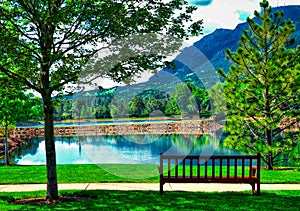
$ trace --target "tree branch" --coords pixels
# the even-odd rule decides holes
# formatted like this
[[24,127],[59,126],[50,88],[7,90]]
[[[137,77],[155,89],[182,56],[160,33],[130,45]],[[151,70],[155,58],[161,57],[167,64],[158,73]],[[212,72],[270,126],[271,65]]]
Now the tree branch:
[[1,71],[10,77],[18,81],[23,81],[25,85],[26,85],[30,88],[31,88],[40,93],[41,90],[37,87],[30,83],[26,78],[22,77],[18,74],[16,74],[13,72],[9,70],[8,70],[2,66],[0,66],[0,71]]

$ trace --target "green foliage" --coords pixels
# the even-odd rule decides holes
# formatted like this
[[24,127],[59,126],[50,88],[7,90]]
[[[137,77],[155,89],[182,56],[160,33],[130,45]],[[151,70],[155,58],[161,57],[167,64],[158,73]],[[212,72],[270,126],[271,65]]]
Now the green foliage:
[[171,96],[171,105],[169,106],[171,111],[173,111],[176,115],[180,114],[183,116],[190,116],[199,115],[199,113],[209,112],[210,108],[210,98],[207,91],[203,88],[200,88],[196,86],[191,82],[187,82],[187,83],[180,85],[176,86],[176,90]]
[[[182,26],[186,23],[192,23],[191,15],[197,7],[182,7],[188,2],[179,0],[173,0],[166,4],[161,1],[147,1],[139,0],[120,2],[111,0],[104,3],[100,1],[77,1],[75,5],[73,1],[41,1],[27,2],[15,0],[16,1],[2,1],[1,5],[0,16],[1,21],[0,32],[3,41],[1,51],[1,71],[22,82],[39,92],[46,88],[51,92],[56,91],[61,91],[64,85],[77,80],[82,68],[87,62],[99,49],[98,43],[102,43],[106,48],[110,48],[113,41],[136,34],[154,33],[171,35],[180,38],[186,38],[192,34],[200,34],[202,29],[202,21],[194,22],[186,31]],[[137,74],[144,69],[153,69],[153,64],[160,59],[153,54],[148,55],[137,55],[133,52],[135,56],[107,71],[102,77],[106,76],[118,81],[124,80],[130,76]],[[46,78],[51,79],[45,88],[41,83],[46,83]],[[133,69],[129,70],[128,65]]]
[[[203,115],[208,114],[211,108],[210,103],[210,97],[205,89],[195,86],[194,83],[188,82],[188,83],[177,86],[176,91],[170,95],[156,90],[149,89],[136,96],[129,102],[127,100],[129,97],[127,91],[122,92],[121,97],[115,97],[115,89],[104,89],[100,91],[92,91],[76,94],[72,97],[65,96],[59,101],[55,107],[54,116],[56,120],[75,119],[103,118],[134,117],[157,116],[172,116],[181,115],[182,110],[185,111],[185,115]],[[178,105],[182,105],[180,109]]]
[[226,144],[231,147],[251,153],[261,152],[266,163],[269,169],[280,162],[281,158],[289,155],[298,142],[297,133],[286,133],[290,127],[299,122],[300,106],[299,102],[300,90],[300,46],[294,49],[286,49],[291,43],[290,35],[295,31],[295,27],[290,20],[283,20],[283,12],[278,12],[272,13],[272,8],[267,6],[268,2],[264,0],[261,4],[262,8],[262,13],[254,12],[258,22],[253,19],[248,19],[249,30],[245,30],[240,38],[239,47],[236,52],[226,51],[227,57],[232,63],[230,70],[226,75],[221,69],[219,72],[226,80],[224,87],[228,108],[226,129],[230,132],[230,136],[226,140]]
[[[84,80],[93,77],[109,77],[116,81],[128,82],[135,75],[146,69],[153,69],[165,56],[155,54],[149,50],[141,54],[132,54],[133,48],[125,48],[136,42],[130,42],[119,43],[117,41],[137,37],[133,35],[150,33],[164,37],[168,35],[180,39],[188,38],[192,34],[200,34],[202,29],[202,21],[193,22],[191,16],[197,7],[185,7],[188,1],[172,0],[166,3],[162,0],[154,1],[134,0],[120,1],[110,0],[106,1],[94,0],[79,0],[75,2],[68,0],[47,1],[41,0],[32,1],[14,0],[5,0],[0,2],[0,36],[1,40],[0,55],[0,70],[13,79],[40,93],[43,99],[45,127],[45,140],[46,144],[48,189],[47,194],[50,199],[58,198],[57,191],[56,163],[54,139],[53,116],[55,103],[52,97],[60,93],[67,87],[72,91],[72,86],[78,79],[80,74]],[[92,70],[85,75],[81,74],[84,66],[101,50],[111,50],[114,61],[119,61],[118,64],[109,65],[110,60],[105,60],[109,68],[101,72]],[[118,59],[118,52],[131,55],[126,61]],[[162,42],[151,42],[142,39],[143,43],[156,47]],[[79,110],[78,115],[86,115],[95,112]],[[183,27],[186,23],[192,23],[187,29]],[[171,40],[170,44],[177,45],[180,44]],[[149,49],[149,46],[141,46],[145,49]],[[110,48],[114,42],[114,49]]]
[[225,113],[227,108],[227,106],[226,97],[225,97],[223,84],[221,82],[217,82],[210,90],[208,90],[210,98],[212,102],[213,107],[213,111],[215,115],[221,115]]
[[132,117],[141,117],[145,116],[146,112],[146,110],[144,109],[146,109],[145,105],[140,96],[136,96],[132,101],[129,106],[129,115]]
[[5,127],[11,126],[14,127],[17,122],[33,120],[41,117],[41,102],[39,98],[35,98],[33,94],[25,94],[25,91],[20,85],[3,75],[0,75],[0,124]]
[[9,165],[9,151],[8,153],[9,147],[8,143],[9,131],[9,127],[14,128],[17,122],[27,121],[41,117],[41,102],[39,98],[35,98],[33,94],[24,94],[25,90],[21,86],[20,84],[10,79],[6,76],[0,73],[0,123],[5,129],[5,151],[6,165]]

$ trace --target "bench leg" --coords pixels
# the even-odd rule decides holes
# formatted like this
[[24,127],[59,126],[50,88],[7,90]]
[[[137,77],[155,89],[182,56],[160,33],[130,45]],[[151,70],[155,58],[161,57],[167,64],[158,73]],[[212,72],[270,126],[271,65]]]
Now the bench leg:
[[252,187],[252,195],[256,194],[255,193],[255,183],[250,183],[250,184]]
[[162,182],[160,182],[160,194],[163,194],[163,187],[164,183]]
[[260,195],[260,182],[258,182],[257,185],[257,190],[256,195]]

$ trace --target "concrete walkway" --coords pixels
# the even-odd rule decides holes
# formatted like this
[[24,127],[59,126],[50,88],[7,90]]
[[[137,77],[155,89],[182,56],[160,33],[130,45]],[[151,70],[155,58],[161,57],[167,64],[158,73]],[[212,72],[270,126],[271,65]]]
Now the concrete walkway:
[[[132,190],[155,191],[159,191],[159,183],[74,183],[70,184],[59,184],[58,186],[59,190]],[[214,183],[204,184],[178,183],[168,183],[164,185],[164,191],[198,191],[213,192],[236,191],[251,191],[251,186],[248,184],[218,184]],[[33,191],[46,190],[46,184],[19,184],[17,185],[0,185],[0,192],[22,192]],[[300,190],[300,184],[261,184],[261,190]]]

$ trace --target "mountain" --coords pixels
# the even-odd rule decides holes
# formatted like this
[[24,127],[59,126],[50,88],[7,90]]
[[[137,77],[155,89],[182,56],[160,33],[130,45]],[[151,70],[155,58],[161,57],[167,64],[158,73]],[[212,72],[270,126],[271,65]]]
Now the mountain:
[[[225,58],[225,49],[228,48],[234,51],[237,49],[242,31],[248,28],[248,24],[246,22],[237,25],[235,29],[232,30],[228,29],[217,29],[212,33],[203,37],[203,38],[196,42],[191,46],[186,48],[175,58],[174,62],[176,66],[176,69],[163,69],[149,79],[149,81],[128,86],[122,86],[95,92],[95,93],[90,92],[89,95],[99,95],[99,93],[114,92],[114,98],[127,98],[129,101],[138,95],[144,95],[140,93],[148,93],[147,90],[157,90],[161,93],[165,93],[166,95],[170,95],[175,91],[178,85],[189,81],[200,87],[210,88],[212,86],[219,80],[219,78],[215,70],[221,68],[228,72],[230,64]],[[296,30],[292,36],[297,41],[290,47],[294,47],[300,44],[300,5],[298,6],[287,6],[274,8],[273,11],[282,10],[284,13],[284,19],[290,18],[296,26]]]
[[[245,29],[248,29],[248,25],[245,21],[245,23],[238,24],[236,28],[232,30],[228,29],[217,29],[212,33],[203,37],[202,39],[196,42],[182,53],[188,55],[179,55],[179,57],[190,57],[192,53],[185,53],[190,51],[194,52],[198,51],[204,54],[215,70],[219,68],[224,69],[226,73],[229,69],[230,63],[225,58],[225,49],[229,48],[231,51],[235,51],[237,49],[239,40],[242,33]],[[292,36],[296,40],[294,44],[289,47],[295,47],[300,44],[300,5],[298,6],[285,6],[281,7],[273,8],[273,11],[283,10],[284,14],[284,19],[290,18],[296,26],[296,30]],[[166,69],[161,70],[174,74],[177,77],[184,81],[193,81],[196,77],[188,66],[196,66],[199,61],[195,58],[191,60],[183,60],[187,61],[187,65],[182,62],[178,62],[178,57],[175,58],[176,70]],[[197,68],[203,70],[207,64],[200,64],[200,66],[204,66]],[[164,77],[165,73],[164,74],[160,72],[156,75]],[[204,60],[202,55],[197,57]],[[154,76],[153,78],[149,80],[154,80]]]
[[[224,52],[227,47],[233,51],[237,50],[239,40],[241,35],[244,30],[248,29],[248,25],[246,22],[238,25],[234,30],[224,29],[217,29],[212,33],[204,37],[193,45],[201,50],[207,57],[211,62],[216,69],[221,68],[228,71],[229,67],[229,62],[223,58],[225,58],[225,54]],[[296,26],[296,30],[292,37],[296,39],[296,41],[292,47],[300,44],[300,6],[286,6],[282,7],[278,7],[273,9],[273,11],[283,10],[284,14],[284,20],[289,18],[293,21]]]

